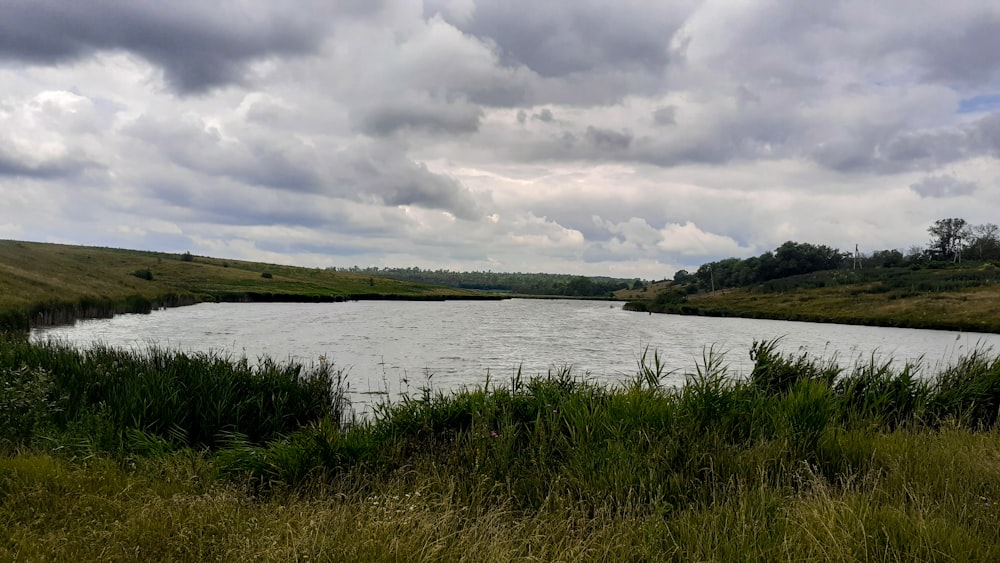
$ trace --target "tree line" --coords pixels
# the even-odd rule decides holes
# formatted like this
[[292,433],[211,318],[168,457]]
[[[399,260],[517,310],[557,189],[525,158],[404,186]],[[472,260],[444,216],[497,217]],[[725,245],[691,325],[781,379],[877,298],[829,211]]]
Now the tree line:
[[1000,260],[1000,229],[996,224],[988,223],[977,225],[970,225],[962,218],[948,218],[936,221],[927,231],[932,235],[932,239],[925,252],[924,259],[943,260],[959,262],[964,258],[978,260]]
[[759,256],[744,259],[730,258],[704,264],[693,274],[685,270],[678,271],[673,278],[674,284],[695,284],[702,289],[709,290],[746,286],[775,279],[837,268],[844,262],[846,254],[837,249],[826,246],[787,241],[774,251],[765,252]]
[[[771,251],[747,259],[729,258],[704,264],[694,272],[679,269],[673,277],[673,285],[687,285],[689,291],[705,291],[748,286],[786,277],[854,266],[856,257],[861,267],[903,267],[930,261],[1000,260],[1000,227],[991,223],[972,225],[959,217],[936,220],[928,229],[931,239],[925,246],[912,246],[907,250],[885,249],[858,256],[829,246],[789,241]],[[465,272],[442,269],[358,267],[330,268],[332,270],[456,288],[530,295],[605,297],[620,289],[639,289],[646,285],[645,280],[561,274],[479,271]]]
[[618,290],[642,286],[643,282],[638,279],[629,279],[594,276],[578,276],[563,274],[529,273],[508,273],[488,271],[462,272],[442,269],[432,270],[415,267],[403,268],[372,267],[362,268],[356,266],[349,268],[336,270],[412,282],[466,289],[530,295],[570,296],[579,297],[606,297]]
[[878,250],[865,255],[857,255],[827,246],[787,241],[775,250],[747,259],[729,258],[704,264],[694,273],[683,270],[678,271],[673,278],[673,285],[687,284],[691,290],[703,290],[712,291],[726,288],[743,287],[791,276],[847,267],[903,267],[930,261],[960,262],[964,259],[981,261],[1000,260],[1000,227],[992,223],[973,225],[960,218],[946,218],[935,221],[928,229],[931,239],[925,246],[913,246],[905,252],[897,249]]

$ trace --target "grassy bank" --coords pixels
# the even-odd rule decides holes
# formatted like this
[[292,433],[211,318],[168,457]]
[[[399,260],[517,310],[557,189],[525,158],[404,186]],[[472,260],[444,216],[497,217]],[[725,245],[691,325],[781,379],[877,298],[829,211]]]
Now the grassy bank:
[[[371,420],[353,421],[343,412],[334,369],[322,362],[309,366],[255,365],[168,353],[82,352],[5,340],[0,360],[6,416],[5,456],[0,459],[0,558],[235,560],[709,560],[994,560],[1000,557],[1000,430],[1000,358],[979,350],[927,379],[915,378],[915,366],[873,363],[844,367],[804,357],[779,355],[772,343],[757,343],[751,352],[756,365],[747,379],[729,377],[722,359],[708,351],[682,388],[667,387],[655,353],[647,357],[632,380],[617,387],[600,387],[565,372],[507,380],[452,394],[425,390],[399,403],[383,405]],[[232,394],[243,398],[234,403],[260,405],[241,414],[206,407]],[[267,401],[268,388],[302,400]]]
[[0,329],[25,330],[27,326],[70,322],[79,318],[105,317],[124,312],[148,312],[156,307],[184,305],[206,300],[253,301],[328,301],[387,298],[410,299],[482,298],[483,293],[436,287],[351,273],[176,254],[0,240]]
[[900,327],[992,332],[1000,332],[1000,269],[991,264],[967,264],[963,265],[937,265],[933,268],[874,268],[856,271],[847,270],[822,272],[777,280],[751,287],[728,289],[713,292],[688,294],[683,287],[660,286],[657,296],[634,294],[639,298],[628,306],[631,310],[707,316],[725,316]]

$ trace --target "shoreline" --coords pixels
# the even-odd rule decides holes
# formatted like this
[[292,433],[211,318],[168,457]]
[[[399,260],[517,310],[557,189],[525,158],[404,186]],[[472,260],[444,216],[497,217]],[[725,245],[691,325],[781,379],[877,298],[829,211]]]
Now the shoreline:
[[689,305],[675,306],[660,310],[655,310],[648,307],[646,303],[631,301],[623,305],[623,310],[640,313],[671,314],[683,316],[723,317],[833,324],[839,324],[855,326],[873,326],[889,328],[900,328],[1000,334],[1000,323],[990,323],[983,321],[979,324],[960,321],[945,321],[925,319],[880,317],[870,318],[851,316],[833,316],[805,313],[786,313],[778,311],[734,311],[729,309],[696,307]]
[[149,298],[138,295],[131,296],[119,301],[108,299],[82,299],[75,302],[46,302],[33,304],[27,309],[11,309],[0,312],[0,332],[6,331],[28,333],[32,329],[68,325],[82,320],[112,318],[120,314],[148,314],[156,310],[216,302],[241,303],[327,303],[357,301],[480,301],[498,301],[512,298],[504,295],[433,294],[419,295],[367,293],[339,295],[269,293],[264,292],[245,292],[200,296],[170,294]]

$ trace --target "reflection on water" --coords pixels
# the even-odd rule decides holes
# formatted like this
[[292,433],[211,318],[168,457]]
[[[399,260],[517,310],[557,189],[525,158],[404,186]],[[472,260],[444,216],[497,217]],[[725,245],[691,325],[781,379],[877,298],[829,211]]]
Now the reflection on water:
[[261,303],[257,304],[208,303],[159,311],[146,315],[122,315],[114,318],[79,322],[75,326],[34,330],[33,339],[59,338],[83,347],[95,341],[123,347],[141,347],[151,344],[183,350],[210,351],[252,358],[266,354],[278,360],[293,358],[308,362],[324,355],[346,371],[352,392],[398,394],[428,384],[440,389],[481,385],[489,375],[492,381],[505,381],[518,371],[530,376],[570,366],[575,374],[604,382],[617,382],[633,375],[644,350],[657,351],[668,368],[675,371],[668,382],[680,384],[707,350],[723,354],[733,374],[747,374],[752,366],[747,353],[754,340],[782,338],[780,348],[787,352],[803,352],[826,358],[835,357],[843,365],[874,356],[902,362],[921,359],[928,368],[948,362],[978,346],[1000,347],[1000,335],[743,319],[649,315],[623,311],[617,302],[517,299],[500,301],[397,302],[375,301],[316,304]]

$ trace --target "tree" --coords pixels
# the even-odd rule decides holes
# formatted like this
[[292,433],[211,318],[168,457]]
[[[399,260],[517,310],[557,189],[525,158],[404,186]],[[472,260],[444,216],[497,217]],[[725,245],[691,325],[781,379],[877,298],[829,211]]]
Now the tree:
[[912,245],[907,250],[904,257],[904,262],[912,265],[919,263],[929,258],[930,250],[928,250],[923,247],[916,245]]
[[933,258],[940,260],[947,260],[960,261],[961,252],[964,248],[965,241],[969,238],[969,231],[966,221],[960,218],[948,218],[938,220],[927,230],[932,236],[929,246],[929,250]]
[[775,250],[775,256],[777,263],[776,277],[784,277],[823,270],[836,269],[841,263],[843,259],[842,253],[837,249],[828,247],[824,245],[814,245],[807,243],[797,243],[788,241]]
[[594,288],[594,282],[588,278],[583,276],[575,277],[567,283],[564,294],[568,296],[590,296],[595,295]]
[[875,251],[866,259],[867,265],[874,267],[899,267],[904,265],[905,261],[905,257],[901,251],[893,249]]
[[694,275],[688,272],[687,270],[681,269],[676,272],[673,277],[672,282],[673,285],[678,285],[683,284],[692,283],[697,281]]
[[992,223],[972,226],[970,230],[971,235],[967,250],[969,255],[980,260],[989,260],[1000,259],[1000,227]]

